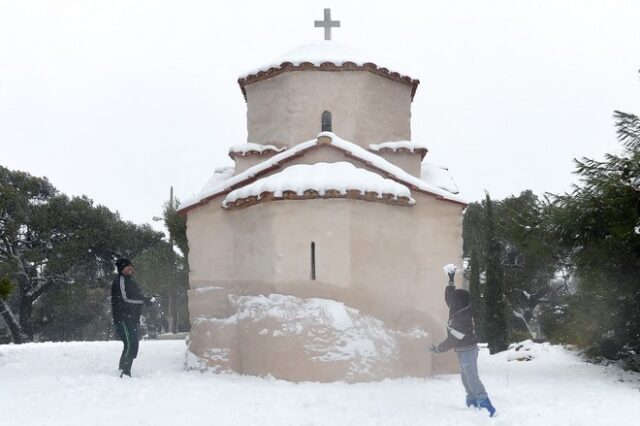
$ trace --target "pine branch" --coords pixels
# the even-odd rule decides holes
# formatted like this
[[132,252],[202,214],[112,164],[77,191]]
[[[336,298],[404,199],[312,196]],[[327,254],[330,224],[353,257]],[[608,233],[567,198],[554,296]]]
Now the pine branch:
[[37,298],[45,291],[49,288],[56,284],[64,284],[68,281],[64,275],[59,274],[48,278],[44,281],[39,284],[34,288],[30,291],[25,294],[25,296],[33,300]]
[[635,115],[615,110],[614,114],[617,137],[622,142],[625,147],[631,150],[636,150],[640,149],[640,118]]

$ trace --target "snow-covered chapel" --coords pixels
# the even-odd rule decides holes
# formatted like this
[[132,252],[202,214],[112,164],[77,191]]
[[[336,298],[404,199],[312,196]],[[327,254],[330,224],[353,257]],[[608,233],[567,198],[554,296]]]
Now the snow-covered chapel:
[[199,194],[181,204],[179,212],[187,216],[190,274],[189,306],[192,327],[188,342],[189,366],[298,381],[363,381],[406,376],[422,377],[455,370],[454,354],[432,356],[427,347],[445,338],[448,311],[442,296],[447,280],[442,265],[462,262],[462,215],[465,205],[447,169],[424,161],[428,151],[424,144],[411,141],[411,105],[420,81],[386,68],[365,55],[327,40],[298,47],[271,63],[247,73],[237,80],[247,105],[248,142],[228,148],[236,167],[218,168]]

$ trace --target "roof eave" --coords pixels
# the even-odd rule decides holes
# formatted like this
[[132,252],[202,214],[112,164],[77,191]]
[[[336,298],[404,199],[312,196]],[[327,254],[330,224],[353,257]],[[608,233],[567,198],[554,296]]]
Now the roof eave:
[[336,72],[337,71],[367,71],[398,82],[412,86],[411,93],[411,101],[413,101],[418,86],[421,81],[398,73],[390,71],[386,68],[380,67],[373,63],[365,63],[362,65],[358,65],[352,62],[346,62],[338,65],[332,62],[323,62],[319,66],[309,62],[305,62],[295,65],[290,62],[284,62],[278,66],[269,68],[265,71],[261,71],[255,74],[250,74],[237,80],[245,100],[247,100],[246,89],[247,85],[271,78],[275,76],[286,72],[311,70]]

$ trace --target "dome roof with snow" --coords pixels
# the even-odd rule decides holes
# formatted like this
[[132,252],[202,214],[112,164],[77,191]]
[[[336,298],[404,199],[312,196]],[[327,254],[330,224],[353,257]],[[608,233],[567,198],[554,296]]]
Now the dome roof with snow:
[[293,49],[264,65],[250,71],[237,80],[246,99],[245,86],[277,75],[289,71],[317,70],[322,71],[367,71],[412,86],[411,100],[414,97],[419,81],[399,72],[379,65],[372,55],[331,41],[320,41],[303,45]]

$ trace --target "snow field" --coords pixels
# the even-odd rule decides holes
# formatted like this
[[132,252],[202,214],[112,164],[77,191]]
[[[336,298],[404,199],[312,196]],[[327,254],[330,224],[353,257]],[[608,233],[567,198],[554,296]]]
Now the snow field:
[[[104,342],[44,343],[0,346],[0,411],[3,425],[53,426],[90,425],[408,425],[599,425],[636,424],[640,410],[640,375],[623,371],[617,368],[588,364],[561,347],[527,342],[521,348],[490,356],[486,348],[481,349],[479,363],[480,375],[500,415],[493,420],[486,413],[465,407],[463,389],[458,375],[437,376],[432,379],[407,379],[350,385],[343,383],[290,383],[274,379],[231,375],[217,375],[184,370],[185,346],[184,341],[142,341],[139,356],[133,367],[134,379],[119,379],[116,367],[121,348],[120,341]],[[521,353],[531,356],[532,361],[517,361]]]

